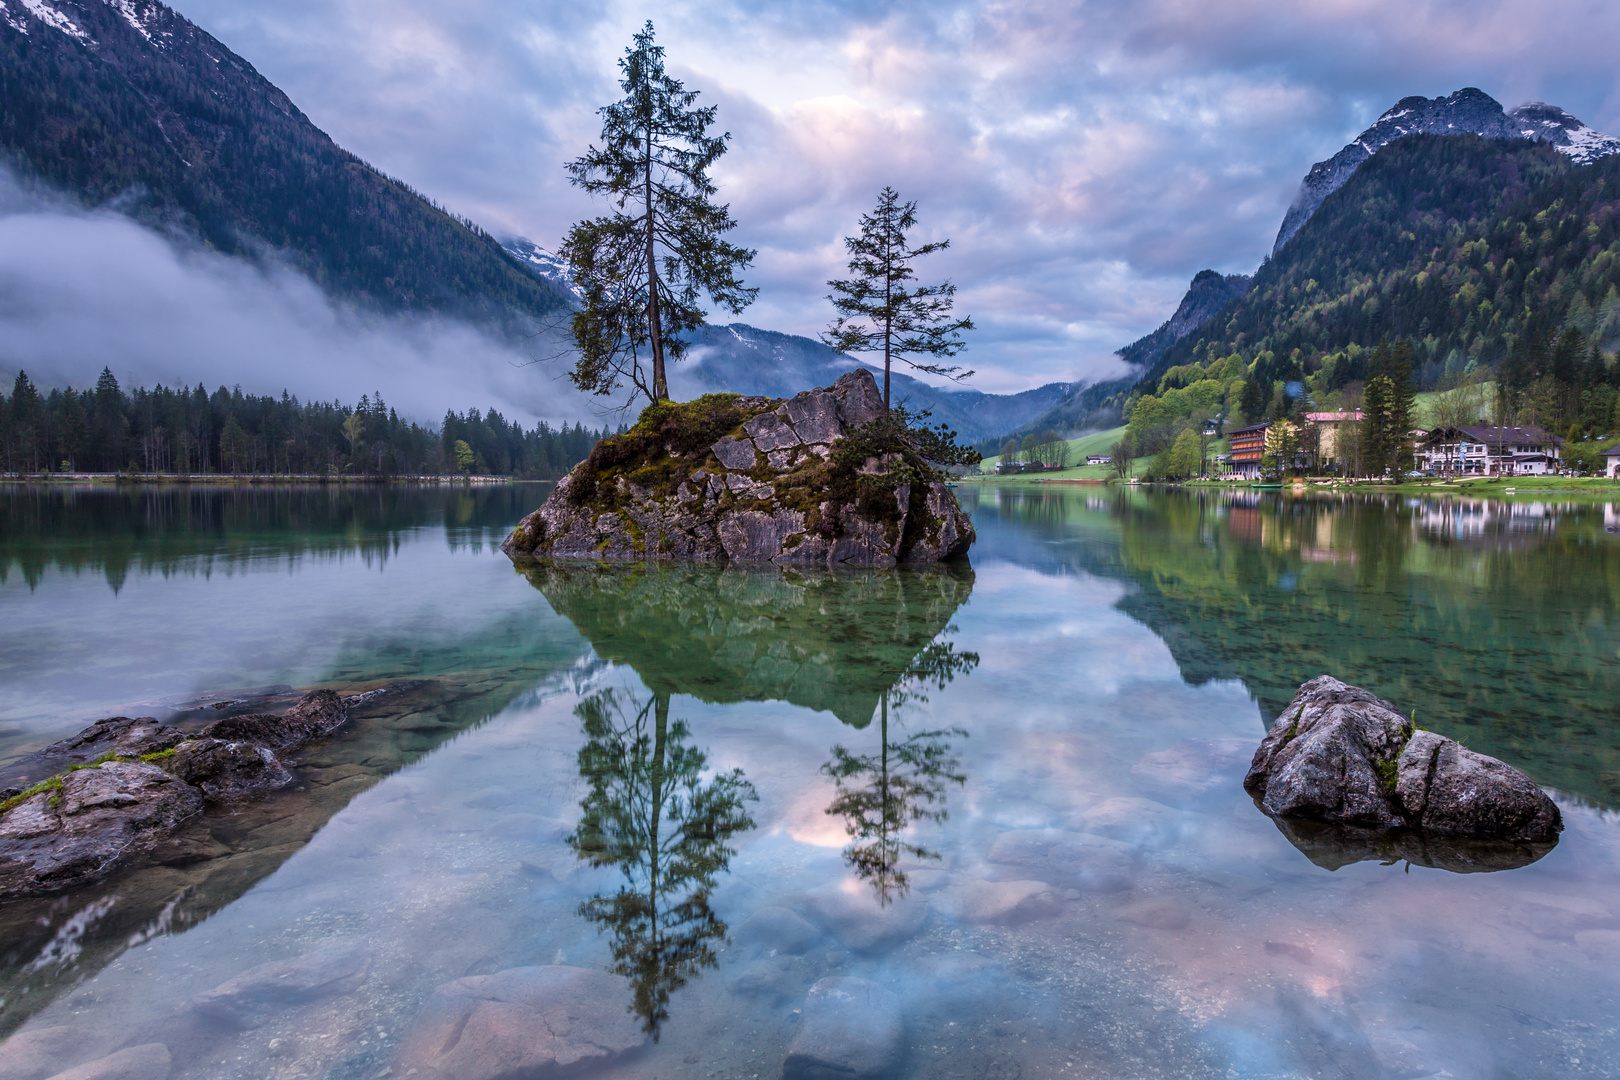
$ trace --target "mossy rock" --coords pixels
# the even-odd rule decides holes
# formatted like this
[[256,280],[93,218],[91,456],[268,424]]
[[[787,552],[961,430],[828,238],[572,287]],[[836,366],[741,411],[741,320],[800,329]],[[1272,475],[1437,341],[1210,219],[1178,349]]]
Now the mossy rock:
[[836,383],[783,400],[715,393],[684,404],[663,400],[647,407],[630,431],[604,439],[556,488],[543,506],[522,520],[502,546],[511,558],[570,557],[616,560],[671,559],[884,564],[943,561],[964,556],[975,538],[972,526],[938,472],[922,459],[884,407],[871,374],[863,369],[842,375]]

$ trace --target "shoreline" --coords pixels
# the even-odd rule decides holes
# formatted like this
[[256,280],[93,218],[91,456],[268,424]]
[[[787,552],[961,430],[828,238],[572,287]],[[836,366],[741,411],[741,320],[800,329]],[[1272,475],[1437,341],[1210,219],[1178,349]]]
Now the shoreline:
[[1620,480],[1604,477],[1549,477],[1537,476],[1458,480],[1429,479],[1396,483],[1320,478],[1305,479],[1261,486],[1251,482],[1238,483],[1203,479],[1190,481],[1126,481],[1026,474],[1009,476],[952,477],[951,483],[997,484],[1010,486],[1075,485],[1121,487],[1166,487],[1237,492],[1261,490],[1295,494],[1335,493],[1399,494],[1436,496],[1461,495],[1472,497],[1508,497],[1583,496],[1620,499]]
[[352,476],[312,474],[183,474],[161,473],[47,473],[43,474],[0,474],[0,484],[17,485],[172,486],[207,485],[239,486],[270,485],[372,485],[403,484],[432,486],[449,485],[500,485],[518,483],[555,483],[555,480],[531,480],[492,475],[370,475]]

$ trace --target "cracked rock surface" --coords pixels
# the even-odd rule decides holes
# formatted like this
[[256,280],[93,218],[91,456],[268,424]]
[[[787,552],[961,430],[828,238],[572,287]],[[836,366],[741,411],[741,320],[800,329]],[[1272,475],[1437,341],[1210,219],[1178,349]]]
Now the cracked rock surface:
[[[1495,869],[1514,861],[1488,858],[1480,865],[1466,854],[1467,841],[1551,846],[1563,826],[1558,806],[1526,775],[1501,761],[1475,752],[1445,736],[1418,729],[1391,704],[1362,689],[1324,675],[1304,684],[1256,751],[1243,785],[1270,816],[1287,825],[1283,832],[1303,849],[1312,844],[1339,864],[1350,861],[1356,845],[1378,847],[1380,836],[1407,833],[1400,843],[1388,839],[1379,849],[1384,856],[1410,857],[1407,848],[1419,852],[1414,861],[1457,869]],[[1352,829],[1325,835],[1316,825]],[[1413,846],[1413,832],[1430,843]],[[1423,856],[1426,847],[1435,848],[1440,855]]]
[[682,406],[664,402],[648,408],[632,432],[606,439],[555,488],[542,507],[522,520],[501,547],[513,559],[540,557],[886,565],[941,562],[965,555],[975,538],[973,527],[940,475],[912,452],[872,440],[886,412],[871,373],[861,369],[841,376],[831,387],[808,390],[786,401],[716,394]]

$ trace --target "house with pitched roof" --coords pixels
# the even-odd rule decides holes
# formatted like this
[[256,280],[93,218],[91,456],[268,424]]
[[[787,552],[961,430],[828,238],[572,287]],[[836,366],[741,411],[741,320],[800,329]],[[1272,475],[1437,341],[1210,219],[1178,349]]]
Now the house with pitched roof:
[[1440,427],[1428,432],[1415,451],[1418,469],[1445,475],[1512,476],[1544,475],[1560,468],[1562,439],[1537,426],[1501,426],[1467,425]]

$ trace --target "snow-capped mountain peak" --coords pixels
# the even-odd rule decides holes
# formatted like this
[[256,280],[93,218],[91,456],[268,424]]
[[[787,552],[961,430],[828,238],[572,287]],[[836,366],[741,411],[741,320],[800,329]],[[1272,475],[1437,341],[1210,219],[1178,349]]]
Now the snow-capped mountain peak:
[[1596,131],[1560,107],[1541,102],[1530,102],[1519,106],[1506,114],[1523,137],[1551,143],[1577,163],[1585,164],[1611,154],[1620,153],[1620,138]]
[[516,237],[503,243],[504,250],[532,273],[563,287],[577,300],[581,300],[584,295],[572,278],[568,264],[559,256],[523,237]]

